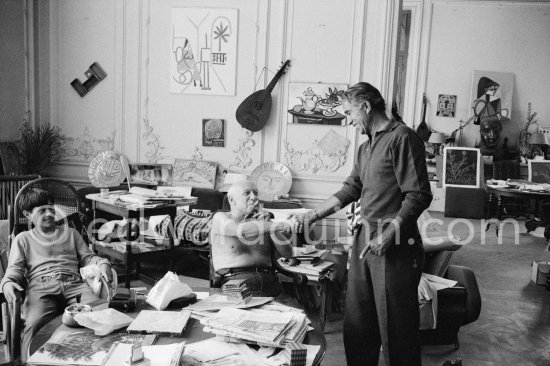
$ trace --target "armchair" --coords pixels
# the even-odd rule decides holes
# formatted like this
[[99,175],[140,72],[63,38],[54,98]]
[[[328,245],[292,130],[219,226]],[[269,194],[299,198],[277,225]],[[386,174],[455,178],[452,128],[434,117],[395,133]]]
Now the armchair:
[[[481,299],[479,290],[474,272],[468,267],[456,265],[449,265],[447,269],[441,276],[458,282],[454,287],[439,290],[437,297],[438,304],[436,328],[421,330],[420,333],[421,344],[435,344],[439,345],[454,344],[455,348],[459,348],[458,332],[461,326],[471,323],[479,318],[481,307]],[[432,274],[441,275],[437,273],[429,273],[441,266],[433,266],[434,262],[438,262],[448,264],[452,255],[454,252],[445,250],[434,253],[433,258],[428,259],[425,268],[425,272]]]

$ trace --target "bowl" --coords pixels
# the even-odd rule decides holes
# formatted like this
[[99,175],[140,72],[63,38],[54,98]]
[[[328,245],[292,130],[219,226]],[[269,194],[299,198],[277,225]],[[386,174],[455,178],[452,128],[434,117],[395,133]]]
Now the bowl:
[[83,304],[74,304],[65,308],[62,318],[62,323],[70,327],[80,327],[80,324],[73,318],[77,314],[87,312],[91,312],[92,310],[91,306]]

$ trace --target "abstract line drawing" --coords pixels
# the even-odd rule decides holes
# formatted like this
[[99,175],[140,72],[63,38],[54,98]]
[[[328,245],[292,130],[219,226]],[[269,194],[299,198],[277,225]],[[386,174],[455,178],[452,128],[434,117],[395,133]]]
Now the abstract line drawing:
[[172,38],[170,54],[170,92],[181,94],[223,95],[235,95],[238,16],[238,9],[206,8],[172,8]]

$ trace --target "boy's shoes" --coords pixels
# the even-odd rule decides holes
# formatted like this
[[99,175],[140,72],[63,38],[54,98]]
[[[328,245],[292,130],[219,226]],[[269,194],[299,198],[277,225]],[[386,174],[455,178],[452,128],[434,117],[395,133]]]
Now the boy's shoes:
[[444,362],[443,366],[462,366],[462,362],[461,358],[456,358],[458,359],[448,360]]

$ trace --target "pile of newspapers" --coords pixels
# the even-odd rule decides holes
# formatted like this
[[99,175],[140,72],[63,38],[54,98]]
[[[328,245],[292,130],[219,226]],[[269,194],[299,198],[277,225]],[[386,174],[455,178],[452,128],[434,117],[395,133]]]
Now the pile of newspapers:
[[299,311],[287,311],[283,312],[253,308],[247,310],[234,308],[222,308],[218,313],[210,317],[202,319],[201,322],[204,326],[204,331],[213,333],[223,338],[226,342],[254,344],[263,346],[284,348],[287,342],[293,342],[302,343],[308,330],[309,320],[303,312]]

